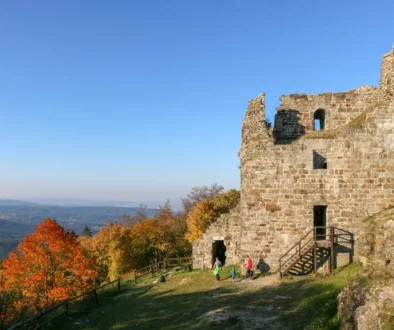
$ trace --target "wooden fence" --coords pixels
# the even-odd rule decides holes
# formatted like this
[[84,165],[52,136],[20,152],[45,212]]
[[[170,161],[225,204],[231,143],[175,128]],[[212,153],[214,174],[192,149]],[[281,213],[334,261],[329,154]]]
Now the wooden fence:
[[[118,279],[93,289],[74,297],[70,298],[59,303],[46,310],[35,315],[19,323],[12,326],[7,330],[24,329],[39,329],[52,321],[60,315],[68,315],[70,310],[70,303],[86,296],[91,295],[97,305],[99,302],[97,291],[116,283],[119,291],[121,290],[120,285],[120,277]],[[169,258],[134,271],[134,282],[136,283],[137,279],[150,274],[154,277],[154,274],[163,270],[168,270],[172,268],[182,266],[192,268],[193,257],[187,257],[185,258]],[[45,318],[50,314],[56,314],[47,319]]]
[[[9,330],[19,329],[23,328],[32,329],[39,329],[52,321],[59,316],[64,314],[67,316],[69,312],[70,308],[70,302],[74,301],[90,295],[92,296],[96,304],[100,303],[99,302],[97,291],[116,283],[119,293],[121,289],[120,286],[120,278],[95,288],[88,291],[79,295],[68,299],[61,302],[42,312],[38,313],[32,317],[25,320],[15,325],[8,329]],[[44,319],[45,315],[56,312],[57,310],[57,314],[51,317],[47,320]]]
[[192,267],[193,259],[192,257],[187,257],[185,258],[169,258],[152,264],[143,268],[134,271],[134,283],[136,283],[138,278],[140,278],[150,274],[154,277],[154,274],[164,270],[166,271],[172,268],[180,266],[183,266],[191,268]]

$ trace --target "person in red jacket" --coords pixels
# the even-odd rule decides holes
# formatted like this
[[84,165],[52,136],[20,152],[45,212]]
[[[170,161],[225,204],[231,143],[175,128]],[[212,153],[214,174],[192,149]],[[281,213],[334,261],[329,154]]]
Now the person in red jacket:
[[246,258],[244,266],[246,267],[246,277],[250,277],[251,279],[252,275],[252,271],[251,273],[252,265],[252,261],[249,256],[248,254],[246,257]]

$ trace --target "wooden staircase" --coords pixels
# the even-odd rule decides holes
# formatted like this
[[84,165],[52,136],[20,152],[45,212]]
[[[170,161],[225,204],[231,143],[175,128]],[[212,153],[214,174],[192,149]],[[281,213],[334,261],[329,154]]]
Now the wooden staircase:
[[320,266],[329,260],[330,268],[330,273],[333,274],[335,266],[334,252],[335,246],[341,243],[354,243],[354,236],[351,232],[335,227],[329,226],[331,227],[314,227],[283,255],[279,260],[279,273],[280,277],[287,275],[305,275],[311,273],[311,272],[316,273],[319,265]]

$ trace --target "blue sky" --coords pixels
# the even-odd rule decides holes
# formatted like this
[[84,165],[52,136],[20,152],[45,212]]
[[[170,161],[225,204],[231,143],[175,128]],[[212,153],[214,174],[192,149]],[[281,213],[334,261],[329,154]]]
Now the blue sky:
[[295,92],[314,93],[329,91],[344,91],[365,84],[378,85],[381,57],[394,45],[394,1],[241,1],[230,0],[204,1],[77,1],[2,1],[0,5],[0,142],[0,198],[61,198],[142,201],[163,201],[169,197],[175,203],[193,187],[218,182],[228,188],[239,188],[238,152],[241,140],[241,126],[248,100],[266,91],[268,118],[272,120],[281,95]]

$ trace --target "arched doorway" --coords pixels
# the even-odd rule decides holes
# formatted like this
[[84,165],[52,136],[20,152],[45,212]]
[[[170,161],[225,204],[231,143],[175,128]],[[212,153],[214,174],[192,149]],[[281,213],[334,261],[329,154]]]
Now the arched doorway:
[[317,131],[324,130],[325,126],[325,110],[323,109],[319,109],[315,111],[314,116],[313,125],[314,131]]

